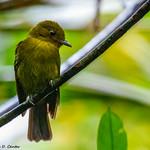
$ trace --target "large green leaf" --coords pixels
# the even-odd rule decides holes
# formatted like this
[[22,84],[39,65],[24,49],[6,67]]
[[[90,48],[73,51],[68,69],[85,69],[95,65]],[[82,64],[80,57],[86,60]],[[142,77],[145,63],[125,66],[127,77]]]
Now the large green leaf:
[[98,131],[97,146],[97,150],[127,150],[127,138],[126,133],[123,127],[123,124],[120,118],[114,113],[109,109],[108,110],[103,116],[102,116],[99,127]]

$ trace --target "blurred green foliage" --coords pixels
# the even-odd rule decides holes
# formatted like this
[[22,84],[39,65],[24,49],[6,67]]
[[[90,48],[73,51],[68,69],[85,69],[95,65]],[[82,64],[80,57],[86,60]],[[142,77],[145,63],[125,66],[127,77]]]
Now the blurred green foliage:
[[[74,88],[69,87],[67,83],[61,87],[61,103],[56,120],[51,122],[54,136],[52,142],[41,142],[37,144],[28,142],[24,136],[16,140],[16,144],[21,146],[22,149],[31,150],[35,149],[38,150],[44,149],[63,150],[96,150],[96,139],[99,120],[101,114],[105,112],[108,106],[111,106],[112,110],[120,116],[123,120],[125,129],[126,129],[128,137],[128,150],[149,150],[150,148],[150,111],[150,107],[142,104],[135,103],[123,98],[118,98],[114,96],[109,96],[105,94],[98,95],[90,94],[81,90],[77,92]],[[150,38],[150,28],[144,28],[143,26],[147,25],[146,19],[150,17],[148,14],[137,26],[132,29],[124,36],[120,39],[99,58],[91,64],[84,70],[96,73],[96,74],[108,76],[125,81],[127,83],[131,83],[145,88],[150,89],[150,76],[148,66],[150,62],[148,58],[149,54]],[[0,65],[13,65],[15,49],[18,42],[27,36],[27,30],[4,30],[0,32]],[[64,47],[60,50],[62,61],[63,62],[92,38],[96,34],[86,29],[85,30],[75,31],[66,31],[66,39],[73,45],[72,49]],[[0,84],[0,100],[12,97],[15,93],[15,86],[14,82],[9,82],[5,83],[1,81]],[[107,22],[108,18],[103,17],[101,21]]]

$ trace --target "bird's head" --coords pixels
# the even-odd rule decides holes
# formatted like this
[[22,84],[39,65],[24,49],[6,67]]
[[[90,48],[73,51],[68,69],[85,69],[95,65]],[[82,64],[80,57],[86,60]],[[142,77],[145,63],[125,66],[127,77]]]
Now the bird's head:
[[32,29],[29,34],[31,37],[38,38],[38,39],[50,42],[53,44],[54,44],[58,47],[62,46],[60,45],[65,45],[71,47],[71,44],[65,40],[65,36],[64,31],[61,26],[57,23],[53,21],[45,20],[47,21],[43,21],[39,23],[34,27]]

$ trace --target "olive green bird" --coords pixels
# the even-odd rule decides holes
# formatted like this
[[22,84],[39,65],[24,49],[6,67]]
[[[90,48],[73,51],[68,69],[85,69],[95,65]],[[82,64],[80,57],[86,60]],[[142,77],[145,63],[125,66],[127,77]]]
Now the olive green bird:
[[[31,98],[35,95],[42,91],[47,85],[53,81],[57,80],[60,76],[60,60],[59,49],[62,45],[71,46],[65,39],[65,35],[63,30],[60,25],[55,22],[49,20],[41,22],[31,29],[27,38],[19,43],[16,49],[15,58],[14,68],[15,72],[16,85],[19,103],[21,103],[27,100],[27,97]],[[50,114],[51,118],[55,118],[56,113],[59,102],[59,88],[57,88],[55,92],[54,92],[46,98],[46,103],[38,105],[36,105],[30,109],[29,114],[28,135],[28,139],[31,141],[50,140],[52,137],[52,133],[48,117],[48,111]]]

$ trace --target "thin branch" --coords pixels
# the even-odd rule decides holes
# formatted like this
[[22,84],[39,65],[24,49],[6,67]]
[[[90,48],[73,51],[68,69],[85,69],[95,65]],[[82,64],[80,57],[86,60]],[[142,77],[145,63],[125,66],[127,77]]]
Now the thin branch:
[[123,11],[117,18],[98,34],[89,42],[78,52],[76,53],[71,57],[63,64],[62,63],[61,70],[62,74],[67,71],[70,67],[77,63],[84,57],[89,53],[99,44],[104,40],[114,31],[126,21],[134,14],[136,10],[137,10],[144,4],[146,0],[142,0],[142,1],[135,3]]
[[[150,0],[144,0],[138,3],[137,3],[133,6],[132,6],[131,10],[127,9],[123,14],[124,18],[116,18],[120,21],[120,25],[116,24],[114,28],[114,23],[112,24],[113,30],[112,32],[111,28],[111,25],[107,27],[107,31],[108,32],[104,32],[105,30],[94,38],[90,43],[83,48],[84,50],[79,52],[73,56],[64,64],[63,63],[63,68],[60,79],[56,82],[55,83],[53,87],[47,87],[44,91],[33,97],[33,101],[35,104],[44,103],[46,97],[52,93],[58,86],[60,86],[83,69],[94,60],[103,53],[124,34],[136,23],[147,13],[149,12],[150,8]],[[11,121],[13,119],[25,111],[29,108],[33,106],[32,105],[29,101],[25,101],[25,102],[12,109],[12,110],[6,113],[0,117],[0,127]],[[137,7],[135,12],[133,8]],[[101,34],[103,36],[99,38],[98,38]],[[129,11],[130,15],[126,12]],[[75,57],[79,55],[81,56],[79,57]],[[129,17],[127,19],[126,15],[127,16]],[[125,12],[127,13],[125,16]]]
[[16,96],[12,98],[6,102],[4,104],[0,105],[0,116],[1,116],[14,108],[18,105],[19,105],[19,102],[17,96]]
[[94,32],[95,31],[99,31],[100,27],[100,10],[101,0],[96,0],[96,7],[95,5],[96,8],[95,17],[93,21]]
[[42,4],[45,2],[42,0],[6,0],[8,1],[4,1],[0,2],[0,11],[2,11],[12,9],[19,8],[32,5],[38,4]]

